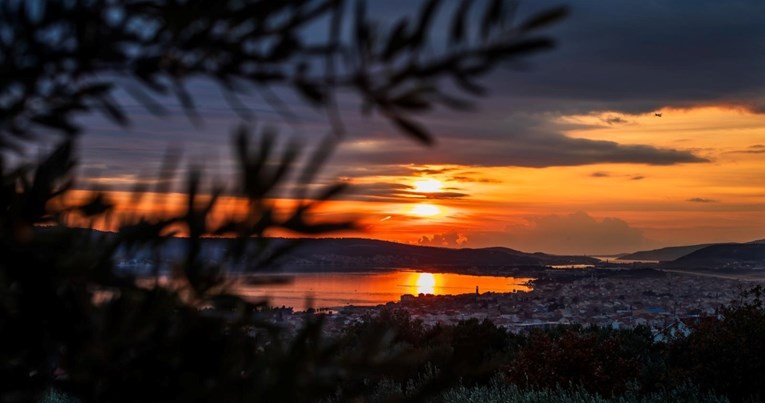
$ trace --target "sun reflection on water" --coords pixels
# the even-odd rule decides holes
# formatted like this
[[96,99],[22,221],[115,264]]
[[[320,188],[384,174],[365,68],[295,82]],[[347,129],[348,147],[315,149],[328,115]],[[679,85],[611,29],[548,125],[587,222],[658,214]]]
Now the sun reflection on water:
[[479,286],[480,293],[493,292],[531,291],[531,286],[527,283],[533,278],[522,278],[491,276],[480,276],[450,273],[417,272],[412,269],[401,270],[382,272],[337,272],[315,273],[296,273],[291,282],[278,284],[254,285],[242,282],[234,286],[234,292],[249,300],[258,301],[269,296],[269,304],[273,306],[290,306],[298,310],[307,310],[306,296],[313,297],[313,308],[330,307],[341,307],[349,305],[362,306],[371,306],[400,301],[402,294],[416,295],[421,294],[446,295],[473,294]]
[[417,293],[428,294],[434,294],[434,290],[436,285],[436,280],[435,276],[431,273],[418,273],[415,284],[416,284]]

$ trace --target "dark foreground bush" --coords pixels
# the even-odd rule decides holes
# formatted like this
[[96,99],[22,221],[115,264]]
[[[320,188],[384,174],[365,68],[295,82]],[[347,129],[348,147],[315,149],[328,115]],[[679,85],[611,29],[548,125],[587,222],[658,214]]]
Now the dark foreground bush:
[[532,389],[522,388],[496,379],[487,385],[470,387],[460,386],[446,391],[432,402],[447,403],[457,402],[474,403],[530,403],[545,402],[568,403],[663,403],[667,402],[690,403],[725,403],[730,402],[727,398],[704,392],[695,387],[684,385],[677,386],[660,393],[643,394],[628,392],[619,396],[608,398],[589,392],[581,387],[571,386],[567,387]]
[[[755,287],[730,306],[722,308],[719,316],[703,318],[692,326],[689,334],[677,333],[670,339],[657,337],[649,328],[619,329],[576,326],[564,326],[521,334],[510,334],[488,321],[471,320],[427,327],[404,311],[386,310],[346,329],[352,341],[360,334],[387,329],[397,351],[405,351],[410,360],[406,372],[389,373],[366,381],[376,386],[366,396],[407,396],[420,385],[437,378],[449,382],[443,401],[729,401],[761,401],[764,357],[761,335],[765,333],[765,320],[759,287]],[[353,346],[345,341],[342,346]]]
[[668,357],[670,370],[673,379],[687,380],[703,386],[707,390],[727,396],[733,401],[740,401],[749,399],[762,400],[765,396],[765,346],[763,339],[765,333],[765,307],[762,300],[764,290],[760,285],[743,294],[740,300],[729,306],[721,309],[719,316],[705,317],[691,327],[691,333],[686,337],[677,337],[669,343]]
[[642,327],[626,330],[615,330],[607,328],[573,326],[550,331],[532,331],[528,336],[528,344],[521,349],[516,359],[508,364],[507,377],[509,382],[519,385],[535,388],[553,388],[569,385],[582,386],[586,391],[608,397],[622,395],[633,382],[648,382],[657,357],[657,347],[653,342],[653,335],[648,328]]
[[[360,342],[358,350],[339,355],[337,342],[322,337],[320,319],[312,318],[293,336],[262,318],[267,302],[247,300],[232,293],[227,271],[233,267],[247,273],[271,264],[297,243],[270,244],[267,234],[274,230],[311,237],[354,227],[352,222],[321,222],[312,215],[318,205],[339,195],[346,186],[339,182],[318,190],[310,184],[337,141],[346,135],[336,97],[340,91],[423,145],[434,140],[414,116],[438,106],[465,110],[473,96],[484,94],[479,79],[506,61],[552,47],[552,41],[535,33],[566,14],[563,8],[547,10],[524,21],[517,21],[509,0],[447,7],[438,0],[423,1],[414,19],[404,16],[384,27],[367,14],[365,0],[158,0],[136,1],[92,0],[73,1],[43,0],[0,2],[0,320],[0,402],[27,402],[60,392],[84,401],[312,401],[332,394],[341,383],[380,377],[374,372],[398,367],[401,354],[392,354],[385,333],[371,335]],[[82,116],[97,111],[115,124],[126,128],[132,120],[124,98],[131,97],[150,113],[166,117],[170,98],[196,123],[205,120],[190,87],[201,80],[216,84],[247,127],[256,127],[252,111],[264,105],[244,105],[241,94],[256,91],[286,122],[296,118],[271,88],[277,86],[325,114],[331,134],[312,155],[304,156],[293,142],[277,142],[273,128],[260,127],[255,137],[244,127],[233,134],[235,180],[207,185],[199,165],[192,163],[181,180],[174,175],[180,157],[169,152],[158,178],[137,181],[126,214],[120,215],[105,189],[88,189],[77,181],[77,138],[84,130]],[[130,214],[146,192],[182,194],[183,201],[179,209],[147,217]],[[119,253],[132,256],[147,252],[154,265],[148,281],[116,268]],[[225,255],[211,262],[202,252],[203,237],[228,237]],[[445,44],[434,46],[434,21],[439,13],[448,13],[450,35]],[[169,259],[160,253],[174,235],[183,235],[180,257]],[[237,197],[242,211],[220,208],[223,195]],[[297,201],[292,207],[277,206],[274,200],[288,193]],[[106,234],[72,227],[91,227],[101,223],[115,232]],[[27,150],[34,150],[39,159],[28,159]],[[72,197],[73,190],[86,192],[83,198]],[[302,170],[296,170],[296,161],[307,161]],[[481,24],[466,21],[480,15]],[[323,25],[327,35],[315,35]],[[346,399],[359,397],[346,390]],[[457,84],[442,87],[444,79]]]

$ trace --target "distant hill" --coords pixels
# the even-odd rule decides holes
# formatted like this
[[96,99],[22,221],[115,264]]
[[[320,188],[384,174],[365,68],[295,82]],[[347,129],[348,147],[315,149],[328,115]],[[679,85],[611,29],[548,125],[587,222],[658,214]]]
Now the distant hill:
[[576,264],[595,264],[597,259],[580,256],[560,256],[541,253],[527,253],[503,247],[479,248],[480,249],[464,248],[458,249],[412,245],[378,240],[359,238],[321,238],[317,239],[302,239],[303,244],[288,256],[294,263],[322,265],[352,265],[356,264],[378,267],[462,266],[534,266]]
[[654,261],[672,261],[689,254],[715,244],[699,244],[695,245],[668,247],[653,250],[641,251],[624,255],[618,258],[618,260]]
[[[314,268],[324,268],[331,267],[349,271],[375,268],[418,267],[519,267],[579,264],[595,264],[599,260],[584,256],[560,256],[541,253],[527,253],[503,247],[480,248],[476,249],[464,248],[458,249],[412,245],[379,240],[359,238],[304,238],[299,240],[299,246],[281,258],[281,266],[286,269],[310,270]],[[211,260],[216,260],[225,255],[228,243],[221,239],[205,239],[202,243],[202,256]],[[178,238],[169,241],[165,246],[162,254],[165,259],[176,259],[183,255],[184,241]],[[150,251],[142,251],[137,254],[120,250],[119,254],[126,259],[149,259]],[[277,247],[285,242],[292,242],[296,239],[272,238],[271,246]]]
[[666,265],[672,267],[685,267],[689,268],[694,267],[702,268],[723,267],[733,265],[745,265],[754,263],[765,264],[765,243],[732,243],[728,244],[716,244],[705,247],[667,263]]

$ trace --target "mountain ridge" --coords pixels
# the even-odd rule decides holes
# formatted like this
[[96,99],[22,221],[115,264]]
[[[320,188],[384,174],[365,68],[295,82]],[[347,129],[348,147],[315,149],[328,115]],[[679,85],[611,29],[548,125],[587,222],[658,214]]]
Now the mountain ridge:
[[664,266],[669,267],[700,268],[720,268],[754,266],[758,266],[765,263],[765,244],[757,242],[753,243],[724,243],[711,245],[681,257],[670,262],[663,262]]
[[[743,248],[750,252],[758,250],[759,247],[765,247],[765,239],[758,239],[753,241],[743,242],[728,242],[710,243],[664,247],[656,249],[639,251],[620,256],[615,260],[620,260],[668,262],[673,262],[682,259],[683,262],[689,262],[694,259],[699,259],[704,255],[706,259],[717,258],[729,261],[738,254],[733,250],[737,249],[737,245],[754,245],[749,247],[745,246]],[[747,253],[739,253],[738,256],[750,258],[755,256]],[[721,255],[716,257],[715,254]]]
[[305,264],[319,264],[328,263],[337,264],[370,263],[383,266],[423,266],[430,265],[471,266],[536,266],[574,264],[593,264],[598,261],[594,257],[555,255],[540,253],[528,253],[505,247],[471,248],[452,248],[406,244],[388,241],[365,238],[303,238],[299,240],[302,244],[291,256],[306,260]]
[[696,251],[715,244],[712,243],[688,245],[666,247],[655,249],[639,251],[623,255],[617,258],[617,260],[648,261],[672,261],[686,255]]

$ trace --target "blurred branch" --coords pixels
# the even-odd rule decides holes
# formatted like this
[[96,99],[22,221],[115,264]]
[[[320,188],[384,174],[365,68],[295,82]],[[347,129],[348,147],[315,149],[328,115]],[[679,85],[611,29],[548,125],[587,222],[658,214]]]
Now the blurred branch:
[[[427,129],[414,121],[412,117],[437,105],[461,109],[467,101],[461,97],[484,94],[477,81],[501,64],[553,46],[553,41],[536,33],[567,14],[563,7],[546,10],[514,24],[514,0],[487,1],[480,24],[472,24],[466,16],[478,5],[466,0],[457,5],[447,28],[433,23],[445,7],[437,0],[424,1],[416,18],[400,17],[388,29],[366,15],[364,0],[355,1],[350,32],[343,32],[343,18],[350,6],[345,0],[317,0],[249,1],[157,0],[135,1],[95,0],[72,2],[45,0],[32,3],[8,1],[0,6],[0,112],[0,147],[9,148],[16,142],[32,139],[42,128],[73,136],[82,130],[73,118],[80,113],[97,110],[118,125],[129,125],[130,117],[111,95],[115,87],[109,78],[116,75],[134,77],[139,85],[127,84],[125,89],[148,110],[159,115],[165,111],[155,97],[173,93],[192,122],[200,119],[188,82],[197,76],[216,79],[234,110],[245,110],[235,92],[243,85],[255,85],[275,110],[288,121],[296,119],[270,87],[289,86],[307,103],[325,108],[333,131],[339,136],[345,131],[338,109],[335,92],[346,87],[359,95],[371,108],[379,110],[406,135],[426,144],[433,143]],[[322,43],[304,32],[309,24],[326,24],[328,35]],[[450,95],[435,89],[435,84],[450,77],[459,87]],[[445,29],[450,33],[447,43],[435,46],[432,31]]]
[[[373,335],[357,356],[339,353],[337,344],[321,341],[321,320],[308,316],[302,329],[292,338],[261,315],[266,301],[249,301],[232,293],[226,265],[242,265],[248,270],[272,264],[298,246],[297,242],[274,242],[267,234],[276,229],[310,236],[355,228],[352,221],[315,221],[316,208],[346,190],[342,183],[328,185],[314,194],[308,188],[344,130],[335,91],[350,90],[360,96],[366,110],[380,112],[404,133],[425,144],[434,142],[428,130],[413,117],[439,105],[465,110],[472,96],[484,95],[479,80],[503,62],[551,47],[552,40],[536,36],[537,30],[565,16],[565,9],[552,9],[513,25],[512,1],[487,1],[481,24],[470,23],[471,0],[460,2],[451,21],[450,42],[434,49],[435,22],[443,1],[425,1],[415,19],[403,17],[384,28],[366,15],[366,1],[322,0],[78,0],[0,1],[0,313],[0,393],[5,401],[36,401],[53,385],[86,401],[143,401],[150,390],[152,401],[311,401],[337,393],[338,380],[366,381],[365,376],[381,366],[395,366],[399,354],[382,353],[390,339],[390,331]],[[74,186],[76,161],[73,138],[82,131],[75,118],[82,113],[98,111],[117,125],[127,126],[133,120],[115,95],[114,76],[131,78],[125,90],[149,111],[161,116],[165,110],[158,98],[173,95],[193,122],[201,119],[194,93],[188,89],[192,79],[204,77],[220,84],[233,108],[245,110],[237,95],[245,86],[254,88],[288,121],[296,119],[272,88],[290,87],[303,101],[327,112],[334,133],[311,155],[302,170],[297,165],[303,150],[295,143],[278,144],[276,132],[266,127],[253,137],[245,126],[234,133],[232,142],[239,177],[233,188],[203,187],[202,169],[189,168],[181,211],[164,211],[160,217],[126,214],[116,234],[66,226],[74,214],[92,223],[119,210],[101,189],[83,200],[61,201]],[[28,163],[13,153],[45,132],[61,133],[65,138],[39,161]],[[145,249],[154,263],[151,282],[140,281],[139,274],[118,267],[117,258]],[[168,193],[179,162],[178,153],[170,149],[160,172],[154,194]],[[223,220],[213,217],[226,191],[247,200],[245,214],[225,211]],[[223,257],[211,259],[204,254],[205,237],[234,236]],[[298,202],[292,208],[278,208],[274,201],[296,175]],[[305,36],[308,25],[327,23],[329,35],[324,43]],[[168,261],[163,251],[179,245],[181,253]],[[350,32],[343,32],[343,16],[352,12]],[[441,90],[442,80],[453,80],[457,89]],[[138,185],[135,193],[146,191],[149,185]]]

